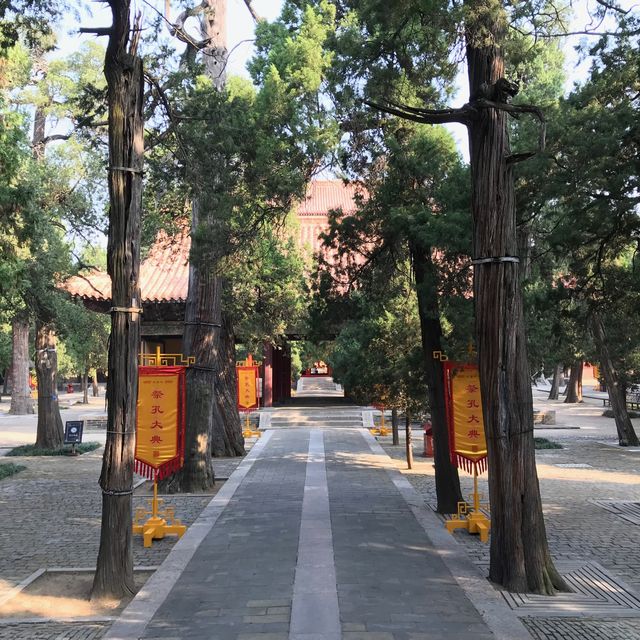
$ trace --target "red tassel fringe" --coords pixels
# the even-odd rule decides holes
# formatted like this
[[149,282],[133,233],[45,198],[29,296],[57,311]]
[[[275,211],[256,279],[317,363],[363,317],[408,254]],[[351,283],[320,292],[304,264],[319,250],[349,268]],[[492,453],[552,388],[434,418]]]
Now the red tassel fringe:
[[487,456],[479,459],[470,459],[458,453],[454,453],[455,457],[454,462],[458,468],[463,468],[468,474],[474,475],[474,468],[475,470],[475,474],[480,475],[487,470]]
[[135,459],[134,469],[135,473],[152,481],[155,473],[157,479],[161,480],[169,476],[178,471],[182,467],[183,459],[180,455],[164,463],[161,467],[155,468],[139,460]]

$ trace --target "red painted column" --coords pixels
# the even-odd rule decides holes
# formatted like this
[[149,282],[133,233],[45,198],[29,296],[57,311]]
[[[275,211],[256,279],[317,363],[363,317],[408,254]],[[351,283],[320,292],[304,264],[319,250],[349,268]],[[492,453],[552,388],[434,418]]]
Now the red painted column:
[[263,371],[263,407],[273,407],[273,348],[271,344],[264,344]]

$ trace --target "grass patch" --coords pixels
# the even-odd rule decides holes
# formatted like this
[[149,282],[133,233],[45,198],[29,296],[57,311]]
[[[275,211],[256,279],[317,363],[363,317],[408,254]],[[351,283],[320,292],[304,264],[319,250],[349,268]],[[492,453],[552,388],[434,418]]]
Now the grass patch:
[[0,466],[0,480],[4,479],[17,473],[25,469],[26,467],[22,465],[17,465],[13,463],[2,463]]
[[535,437],[534,440],[536,450],[541,449],[562,449],[563,447],[562,445],[556,442],[548,440],[549,439],[539,437]]
[[[23,445],[12,449],[5,455],[10,456],[51,456],[68,455],[71,453],[72,449],[71,445],[66,445],[58,449],[44,449],[38,448],[34,445]],[[86,453],[97,449],[103,445],[97,442],[88,442],[76,445],[76,452],[80,454]]]

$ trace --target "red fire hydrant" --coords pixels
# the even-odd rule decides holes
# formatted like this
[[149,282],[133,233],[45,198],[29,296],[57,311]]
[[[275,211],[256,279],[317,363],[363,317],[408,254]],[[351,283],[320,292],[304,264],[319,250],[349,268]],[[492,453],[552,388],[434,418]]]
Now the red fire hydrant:
[[434,453],[433,447],[432,424],[430,420],[426,420],[423,424],[424,434],[424,450],[422,456],[425,457],[433,457]]

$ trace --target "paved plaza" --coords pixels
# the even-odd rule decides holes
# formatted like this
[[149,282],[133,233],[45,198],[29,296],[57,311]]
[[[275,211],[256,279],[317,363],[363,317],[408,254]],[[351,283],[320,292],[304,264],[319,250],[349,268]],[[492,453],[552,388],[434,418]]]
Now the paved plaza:
[[[569,597],[513,599],[494,590],[486,580],[488,546],[462,531],[450,536],[430,506],[435,502],[432,460],[421,458],[422,442],[416,429],[414,470],[406,471],[403,445],[393,448],[390,437],[374,439],[368,431],[354,424],[354,408],[334,406],[325,410],[325,427],[318,406],[269,412],[274,428],[267,430],[244,459],[214,460],[217,476],[226,478],[214,496],[172,496],[178,515],[191,526],[180,542],[167,538],[144,550],[140,539],[134,541],[135,565],[159,568],[117,621],[107,618],[81,621],[0,619],[0,639],[109,639],[332,640],[430,640],[438,638],[571,639],[640,640],[640,633],[640,510],[636,509],[640,479],[640,451],[616,448],[614,420],[601,417],[602,403],[597,397],[577,406],[545,401],[546,394],[533,392],[536,408],[557,411],[556,425],[535,432],[562,444],[564,449],[538,451],[538,468],[552,556],[576,589]],[[95,564],[99,538],[100,496],[97,484],[102,449],[76,458],[14,458],[28,469],[0,482],[0,598],[35,572],[46,567],[89,568]],[[33,423],[0,414],[0,448],[33,441]],[[105,433],[96,427],[84,440],[100,439]],[[470,478],[460,473],[465,492],[471,488]],[[133,506],[143,501],[139,488]]]

